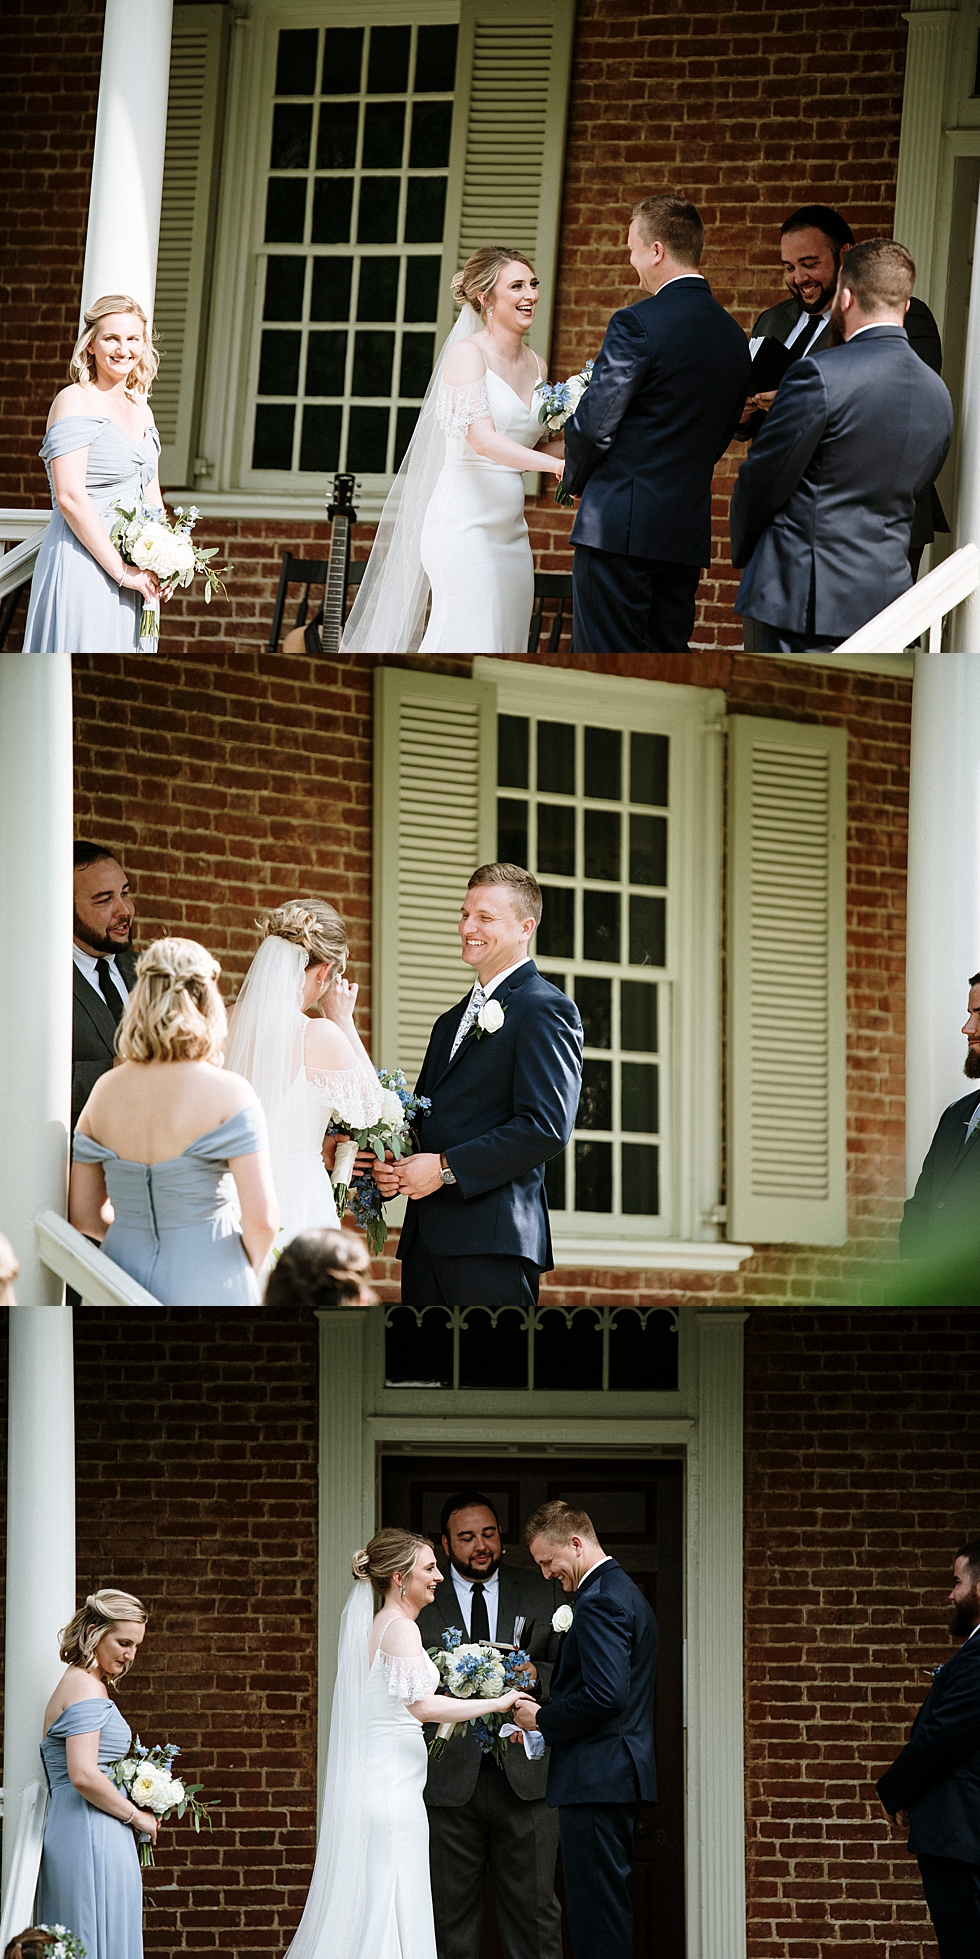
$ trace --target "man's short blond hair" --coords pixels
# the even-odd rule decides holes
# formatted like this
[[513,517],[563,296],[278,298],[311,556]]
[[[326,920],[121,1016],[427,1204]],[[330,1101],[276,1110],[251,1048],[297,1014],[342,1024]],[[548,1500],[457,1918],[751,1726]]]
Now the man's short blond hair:
[[695,206],[685,197],[670,193],[663,193],[638,201],[633,207],[632,220],[637,223],[643,243],[649,246],[659,241],[678,263],[697,269],[703,252],[705,232],[703,222]]
[[597,1544],[597,1536],[589,1514],[558,1499],[540,1506],[527,1521],[524,1532],[525,1542],[529,1545],[537,1538],[544,1537],[547,1541],[557,1545],[567,1545],[573,1535]]
[[894,311],[905,305],[912,295],[916,278],[915,262],[906,247],[892,240],[876,238],[853,247],[842,260],[838,284],[851,290],[863,313],[871,313],[881,306]]
[[536,927],[540,923],[543,907],[542,893],[537,881],[527,869],[513,864],[496,862],[479,867],[469,879],[467,889],[495,885],[506,886],[511,890],[513,903],[519,919],[533,918]]

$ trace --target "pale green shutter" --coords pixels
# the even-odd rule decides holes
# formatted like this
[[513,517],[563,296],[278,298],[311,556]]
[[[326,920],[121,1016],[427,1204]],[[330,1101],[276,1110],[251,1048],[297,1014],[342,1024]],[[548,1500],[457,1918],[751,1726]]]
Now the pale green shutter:
[[728,1237],[753,1242],[841,1244],[847,1237],[845,1076],[846,790],[847,736],[842,729],[736,716],[729,723],[728,1124]]
[[419,671],[383,667],[376,673],[374,832],[374,990],[371,1048],[376,1065],[403,1069],[413,1085],[436,1017],[466,993],[473,975],[462,963],[457,926],[467,881],[477,866],[495,858],[496,689],[493,685]]
[[154,324],[162,361],[152,393],[152,404],[161,439],[161,480],[164,486],[184,487],[193,483],[193,442],[201,355],[206,319],[207,291],[225,8],[219,5],[177,6],[174,13],[160,235],[155,296]]
[[[554,303],[567,109],[576,0],[462,0],[452,143],[447,200],[444,265],[452,274],[479,245],[504,244],[528,252],[541,281],[541,296],[529,342],[547,357]],[[447,333],[455,316],[444,289],[441,328]]]

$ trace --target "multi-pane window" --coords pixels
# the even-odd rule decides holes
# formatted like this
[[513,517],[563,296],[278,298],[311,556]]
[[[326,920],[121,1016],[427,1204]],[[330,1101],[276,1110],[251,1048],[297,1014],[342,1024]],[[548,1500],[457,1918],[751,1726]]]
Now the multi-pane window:
[[573,1138],[566,1152],[547,1165],[546,1190],[552,1212],[658,1217],[663,1209],[661,1181],[664,1102],[662,1060],[665,1031],[668,910],[669,736],[658,733],[534,715],[498,716],[498,858],[532,868],[543,888],[544,910],[534,949],[539,968],[576,1000],[585,1032],[583,1087]]
[[678,1326],[675,1312],[654,1308],[463,1308],[391,1306],[385,1313],[385,1385],[389,1387],[549,1391],[674,1392],[678,1385]]
[[458,31],[455,25],[364,25],[280,30],[260,272],[260,319],[251,460],[253,470],[327,473],[343,468],[363,475],[386,475],[397,469],[409,441],[433,365]]

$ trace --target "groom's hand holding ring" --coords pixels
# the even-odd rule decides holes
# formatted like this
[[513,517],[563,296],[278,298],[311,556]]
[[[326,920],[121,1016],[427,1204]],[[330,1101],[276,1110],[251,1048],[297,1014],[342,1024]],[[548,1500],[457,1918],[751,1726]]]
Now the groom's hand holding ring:
[[537,1732],[537,1716],[538,1706],[536,1701],[529,1696],[522,1695],[517,1700],[511,1710],[510,1718],[523,1730],[529,1732]]

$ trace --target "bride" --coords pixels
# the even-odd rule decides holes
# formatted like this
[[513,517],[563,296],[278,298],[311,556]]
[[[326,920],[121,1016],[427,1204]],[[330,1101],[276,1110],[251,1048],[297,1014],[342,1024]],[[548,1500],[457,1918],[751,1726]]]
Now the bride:
[[273,1179],[283,1217],[275,1245],[280,1249],[301,1231],[316,1227],[338,1227],[338,1217],[324,1155],[332,1162],[336,1139],[325,1139],[325,1130],[335,1111],[354,1128],[368,1127],[381,1115],[383,1090],[353,1023],[358,988],[342,978],[348,954],[347,930],[336,909],[320,898],[295,900],[269,912],[260,923],[263,942],[253,959],[231,1015],[224,1065],[252,1083],[266,1114]]
[[429,1540],[408,1531],[384,1528],[351,1560],[355,1583],[343,1611],[331,1720],[322,1825],[310,1893],[287,1959],[436,1959],[429,1872],[427,1820],[423,1797],[428,1757],[421,1724],[428,1721],[465,1721],[510,1708],[518,1697],[515,1691],[494,1700],[455,1700],[435,1693],[439,1673],[424,1651],[416,1620],[422,1607],[432,1602],[441,1574]]
[[[563,443],[543,432],[533,391],[547,377],[547,364],[524,344],[539,298],[538,281],[527,259],[509,247],[484,247],[473,253],[453,282],[453,299],[462,311],[440,354],[409,447],[384,509],[368,565],[344,635],[343,650],[355,652],[525,652],[533,600],[533,563],[524,512],[523,471],[563,475]],[[432,610],[423,635],[429,590]]]

